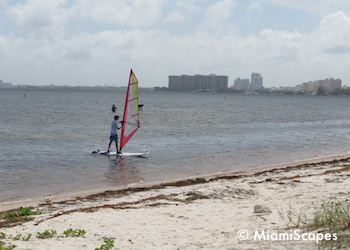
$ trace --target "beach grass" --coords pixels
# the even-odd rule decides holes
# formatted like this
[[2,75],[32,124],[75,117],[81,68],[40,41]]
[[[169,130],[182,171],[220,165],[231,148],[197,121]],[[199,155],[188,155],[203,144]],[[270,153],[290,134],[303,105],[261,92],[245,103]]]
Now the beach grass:
[[285,212],[281,207],[281,209],[277,209],[280,217],[285,223],[285,224],[288,229],[305,227],[309,222],[308,221],[308,217],[306,213],[303,209],[304,208],[298,208],[300,209],[295,208],[291,202],[289,202],[288,204],[288,208]]
[[321,205],[321,206],[315,213],[312,221],[311,221],[309,226],[313,229],[315,229],[324,234],[328,233],[329,234],[337,237],[333,237],[332,240],[322,240],[319,246],[320,248],[329,249],[342,249],[346,247],[350,246],[350,200],[345,200],[341,201],[335,200],[329,200]]

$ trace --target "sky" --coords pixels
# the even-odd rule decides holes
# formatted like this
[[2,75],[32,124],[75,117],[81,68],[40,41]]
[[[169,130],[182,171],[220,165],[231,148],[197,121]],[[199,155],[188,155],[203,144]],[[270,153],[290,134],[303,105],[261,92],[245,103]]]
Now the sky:
[[131,68],[139,80],[139,87],[168,87],[168,75],[178,75],[213,74],[229,76],[229,87],[236,78],[250,78],[252,72],[261,73],[265,87],[294,86],[300,83],[332,77],[341,79],[343,84],[350,86],[350,0],[344,0],[98,0],[0,0],[0,80],[17,85],[26,85],[117,86],[126,86]]

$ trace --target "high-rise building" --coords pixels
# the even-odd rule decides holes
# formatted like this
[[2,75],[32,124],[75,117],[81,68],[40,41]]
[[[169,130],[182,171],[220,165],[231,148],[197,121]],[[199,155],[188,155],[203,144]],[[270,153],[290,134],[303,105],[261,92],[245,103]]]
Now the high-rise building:
[[173,76],[169,76],[169,80],[168,84],[169,90],[198,90],[202,89],[209,90],[218,90],[227,89],[228,87],[228,76],[211,74],[209,75],[195,75],[193,76],[189,75]]
[[12,83],[8,83],[4,82],[0,79],[0,88],[5,88],[12,87]]
[[236,78],[236,80],[234,80],[234,89],[237,90],[241,91],[245,91],[249,90],[249,87],[250,81],[251,80],[247,79]]
[[318,92],[316,91],[320,88],[324,89],[328,92],[332,93],[333,92],[337,89],[340,89],[341,87],[342,82],[341,79],[325,78],[327,79],[313,81],[302,83],[302,87],[303,91],[308,92]]
[[251,76],[250,90],[259,90],[263,89],[263,79],[260,73],[252,73]]

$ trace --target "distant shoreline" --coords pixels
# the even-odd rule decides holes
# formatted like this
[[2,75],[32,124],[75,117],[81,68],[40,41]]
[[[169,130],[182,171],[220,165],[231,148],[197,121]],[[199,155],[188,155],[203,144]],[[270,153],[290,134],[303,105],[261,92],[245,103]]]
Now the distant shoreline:
[[[207,89],[185,90],[173,90],[166,87],[139,87],[140,92],[157,92],[180,93],[223,93],[232,94],[255,95],[291,95],[314,96],[350,96],[350,91],[345,91],[337,93],[318,94],[314,93],[313,94],[301,92],[286,91],[280,90],[275,90],[265,89],[258,91],[251,91],[245,92],[236,90],[232,88],[222,89]],[[34,85],[12,85],[10,86],[6,86],[0,87],[0,91],[5,90],[14,90],[29,91],[33,90],[46,91],[84,91],[88,92],[97,91],[105,92],[116,91],[126,91],[127,87],[109,86],[85,86],[53,85],[38,86]]]

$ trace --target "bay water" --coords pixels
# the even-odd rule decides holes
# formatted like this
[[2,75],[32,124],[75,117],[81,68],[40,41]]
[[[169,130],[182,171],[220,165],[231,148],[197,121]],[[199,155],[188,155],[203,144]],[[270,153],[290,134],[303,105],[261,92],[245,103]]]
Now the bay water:
[[[91,89],[84,90],[0,89],[0,202],[30,199],[44,196],[77,193],[99,189],[106,189],[136,183],[151,183],[222,172],[280,164],[307,159],[347,153],[350,148],[350,97],[275,95],[252,95],[225,93],[195,93],[142,90],[140,94],[140,103],[144,104],[141,114],[141,127],[124,148],[123,152],[140,152],[149,151],[148,158],[119,158],[90,154],[95,149],[107,150],[110,126],[115,114],[122,116],[125,95],[125,91],[107,91]],[[117,112],[112,114],[111,107],[113,103],[118,107]]]

